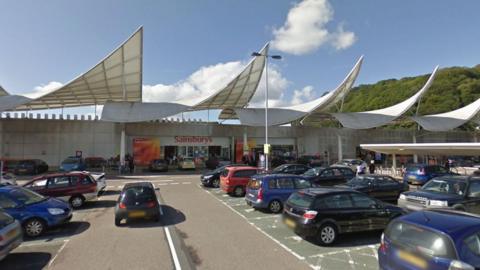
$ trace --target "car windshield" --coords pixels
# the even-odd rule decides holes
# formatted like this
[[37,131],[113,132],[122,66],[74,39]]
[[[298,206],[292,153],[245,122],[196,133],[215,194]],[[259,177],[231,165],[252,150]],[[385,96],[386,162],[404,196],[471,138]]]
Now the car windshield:
[[415,225],[402,222],[394,222],[386,229],[385,234],[393,243],[408,250],[413,250],[429,257],[439,257],[453,259],[456,257],[455,250],[450,240],[445,236],[439,233],[416,226]]
[[452,180],[440,179],[432,179],[423,186],[420,190],[425,191],[440,193],[450,194],[461,195],[465,194],[466,184],[465,182]]
[[367,185],[371,182],[373,182],[375,178],[370,176],[364,176],[360,175],[353,178],[347,182],[348,184],[361,185]]
[[66,164],[75,164],[79,163],[79,159],[77,158],[68,158],[66,159],[61,163]]
[[308,170],[303,174],[306,176],[318,176],[319,174],[319,170],[320,172],[321,168],[316,167],[318,168],[312,168]]
[[10,191],[9,192],[9,197],[10,197],[20,202],[21,204],[28,205],[34,204],[43,201],[47,199],[47,197],[45,197],[35,192],[29,190],[29,189],[22,188],[18,187],[20,188],[15,188]]
[[416,172],[422,168],[420,165],[409,165],[408,167],[407,165],[406,171],[409,172]]
[[156,197],[154,192],[151,187],[143,186],[133,186],[126,189],[122,197],[122,202],[126,204],[127,205],[133,205],[136,203],[145,203],[151,201],[155,201]]
[[260,188],[262,184],[262,181],[258,179],[251,179],[248,183],[248,185],[247,183],[248,188],[256,190]]
[[290,165],[281,165],[272,170],[272,172],[280,172],[285,169],[285,168],[289,166]]
[[310,206],[314,200],[314,197],[303,192],[295,192],[289,197],[288,202],[288,203],[292,205],[297,206],[304,208],[306,208],[310,207]]
[[477,254],[475,255],[480,256],[480,231],[479,231],[465,238],[464,243],[472,253]]

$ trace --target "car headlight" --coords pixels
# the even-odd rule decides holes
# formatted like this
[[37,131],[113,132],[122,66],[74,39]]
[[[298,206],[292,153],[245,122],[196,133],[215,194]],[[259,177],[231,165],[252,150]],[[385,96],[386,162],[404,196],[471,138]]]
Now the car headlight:
[[433,200],[429,200],[429,205],[432,206],[437,206],[444,207],[448,206],[448,202],[447,201]]
[[208,175],[204,176],[204,179],[208,179],[212,178],[213,175]]
[[60,215],[65,213],[66,212],[62,209],[58,208],[48,208],[48,212],[52,215]]
[[399,199],[404,200],[406,200],[406,196],[404,194],[400,194]]

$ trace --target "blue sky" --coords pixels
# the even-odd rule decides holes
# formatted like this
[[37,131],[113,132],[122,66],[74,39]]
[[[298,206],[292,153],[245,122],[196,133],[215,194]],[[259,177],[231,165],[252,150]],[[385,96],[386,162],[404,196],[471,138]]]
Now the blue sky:
[[[0,85],[12,93],[27,93],[53,82],[65,83],[94,65],[122,42],[140,26],[144,25],[144,85],[163,85],[163,91],[173,90],[199,70],[217,66],[216,75],[230,77],[222,68],[225,63],[236,62],[239,66],[249,60],[251,52],[259,49],[268,41],[277,39],[282,26],[287,33],[281,48],[279,40],[271,51],[284,57],[272,67],[277,72],[278,86],[273,81],[272,88],[278,87],[276,104],[285,105],[291,101],[296,89],[302,101],[306,101],[334,88],[343,78],[360,55],[365,55],[364,65],[356,84],[375,82],[379,80],[430,73],[437,64],[441,67],[456,66],[472,66],[479,63],[478,50],[478,19],[479,1],[415,0],[389,1],[367,0],[314,0],[294,1],[272,0],[246,1],[179,0],[175,1],[106,1],[90,0],[76,1],[50,0],[12,1],[0,0]],[[296,26],[287,27],[287,16],[303,2],[309,2],[315,8],[300,9],[290,22]],[[334,41],[341,33],[350,35],[343,48]],[[326,30],[326,36],[311,42],[312,37]],[[308,26],[314,16],[313,33]],[[306,86],[310,89],[308,93],[302,91]],[[300,52],[302,46],[311,48]],[[171,89],[166,86],[177,85]],[[299,43],[300,49],[294,46]]]

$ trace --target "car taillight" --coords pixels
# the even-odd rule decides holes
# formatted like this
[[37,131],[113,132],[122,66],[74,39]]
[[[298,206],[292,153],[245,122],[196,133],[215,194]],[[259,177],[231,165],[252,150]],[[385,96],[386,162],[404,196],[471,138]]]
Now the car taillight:
[[381,252],[386,252],[387,248],[387,247],[384,240],[384,233],[382,233],[381,238],[380,246],[379,248]]
[[126,208],[126,205],[124,203],[120,203],[119,206],[119,208],[124,209]]
[[315,218],[318,213],[317,211],[308,211],[303,214],[303,218],[308,219],[306,220],[311,220]]
[[257,200],[263,200],[263,189],[261,188],[259,188],[257,196]]
[[154,206],[156,205],[155,201],[151,201],[147,203],[147,207],[150,208],[156,207]]
[[418,170],[418,174],[421,175],[425,175],[425,168],[421,168]]
[[226,185],[230,184],[230,179],[228,178],[225,179],[225,183]]

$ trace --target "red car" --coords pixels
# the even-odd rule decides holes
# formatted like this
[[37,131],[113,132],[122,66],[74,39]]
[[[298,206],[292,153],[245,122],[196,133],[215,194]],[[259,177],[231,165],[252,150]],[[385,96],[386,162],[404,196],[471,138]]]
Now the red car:
[[85,201],[93,200],[97,199],[99,191],[99,185],[93,176],[86,172],[71,172],[69,173],[60,173],[44,175],[33,179],[33,180],[25,184],[24,187],[28,188],[45,196],[60,198],[70,203],[73,208],[78,208],[82,206]]
[[254,167],[242,166],[240,167],[226,167],[222,173],[220,177],[220,186],[222,190],[229,194],[233,194],[235,196],[245,196],[246,187],[251,177],[259,172],[258,168]]

